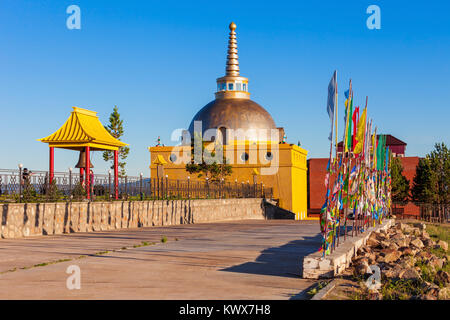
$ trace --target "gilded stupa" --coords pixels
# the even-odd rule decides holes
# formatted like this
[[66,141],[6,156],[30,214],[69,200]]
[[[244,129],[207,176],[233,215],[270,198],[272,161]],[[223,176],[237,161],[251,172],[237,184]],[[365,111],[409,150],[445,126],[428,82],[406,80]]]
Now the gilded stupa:
[[[189,176],[190,181],[205,179],[201,177],[190,176],[186,169],[186,165],[191,159],[191,146],[196,133],[200,134],[206,148],[217,144],[209,142],[221,141],[228,162],[232,167],[232,174],[225,179],[229,182],[247,184],[260,184],[265,188],[273,188],[273,198],[281,208],[291,211],[297,219],[305,219],[307,210],[307,166],[306,161],[307,151],[295,144],[286,143],[283,128],[277,128],[271,115],[261,106],[250,99],[248,79],[240,75],[236,34],[236,24],[231,22],[228,45],[225,76],[216,79],[217,87],[214,100],[207,104],[193,117],[188,130],[184,130],[182,144],[177,146],[159,146],[149,147],[151,177],[166,176],[170,179],[186,180]],[[229,129],[245,132],[245,137],[227,136]],[[260,136],[261,131],[265,131],[269,136]],[[215,135],[208,135],[213,131]],[[204,134],[207,129],[209,134]]]
[[[189,127],[189,132],[192,138],[194,135],[194,121],[201,121],[202,125],[202,136],[205,131],[209,129],[217,129],[224,138],[226,129],[236,130],[241,129],[246,131],[250,129],[266,129],[269,133],[271,129],[276,129],[275,122],[269,113],[261,106],[257,103],[251,100],[248,88],[248,78],[240,76],[239,67],[236,32],[236,25],[233,21],[229,26],[230,31],[229,36],[227,57],[226,64],[226,74],[216,80],[217,84],[217,91],[215,94],[215,99],[202,108],[193,118]],[[259,139],[254,132],[249,132],[249,136],[245,139],[254,141]]]

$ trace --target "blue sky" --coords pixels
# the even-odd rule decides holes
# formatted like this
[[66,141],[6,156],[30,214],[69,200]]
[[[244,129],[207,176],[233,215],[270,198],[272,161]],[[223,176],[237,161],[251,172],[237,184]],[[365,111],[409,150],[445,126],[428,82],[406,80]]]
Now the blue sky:
[[[0,5],[0,119],[1,136],[0,168],[16,168],[19,162],[34,170],[46,170],[48,166],[48,147],[35,140],[55,132],[70,114],[72,105],[97,111],[102,122],[106,123],[114,105],[118,106],[125,123],[124,141],[130,144],[131,150],[127,162],[129,175],[148,174],[149,158],[148,146],[154,145],[158,135],[166,145],[171,145],[170,134],[175,128],[186,128],[197,111],[214,98],[216,78],[224,75],[229,22],[237,23],[238,46],[241,75],[249,77],[251,98],[269,111],[278,125],[285,128],[289,142],[295,143],[299,140],[309,152],[309,157],[327,157],[329,122],[326,110],[327,86],[334,70],[338,69],[340,128],[343,121],[343,93],[352,77],[356,105],[362,105],[368,95],[368,115],[378,127],[378,132],[389,133],[408,143],[407,156],[422,156],[432,150],[434,142],[443,141],[449,145],[450,91],[450,3],[446,1],[238,1],[79,1],[1,0]],[[81,30],[69,30],[66,26],[66,8],[73,3],[81,7]],[[64,171],[76,163],[78,155],[70,151],[56,150],[55,170]],[[381,30],[369,30],[366,26],[366,7],[376,3],[381,9]],[[92,158],[97,172],[106,172],[107,166],[97,151]]]

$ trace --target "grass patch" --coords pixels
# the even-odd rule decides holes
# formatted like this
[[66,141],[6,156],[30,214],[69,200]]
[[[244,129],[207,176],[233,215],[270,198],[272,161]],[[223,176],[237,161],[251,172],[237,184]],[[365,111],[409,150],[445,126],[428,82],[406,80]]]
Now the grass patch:
[[421,276],[423,280],[429,282],[433,282],[434,280],[435,272],[432,267],[428,264],[421,261],[417,261],[415,264],[415,266],[419,267],[420,269]]
[[426,230],[430,236],[434,240],[436,241],[441,240],[446,241],[448,244],[450,241],[450,226],[446,225],[434,224],[426,224]]
[[415,280],[410,280],[402,279],[398,280],[386,279],[381,289],[381,293],[383,297],[383,300],[409,300],[414,296],[418,296],[424,293],[423,291],[423,287],[419,281]]
[[319,281],[315,287],[311,289],[307,292],[308,295],[313,296],[316,294],[330,282],[328,281]]
[[94,254],[95,255],[101,255],[109,253],[109,251],[101,251]]
[[[34,265],[33,267],[40,267],[49,265],[63,262],[71,261],[73,259],[59,259],[59,260],[48,262],[46,262]],[[23,269],[27,268],[28,267],[24,267]]]
[[352,300],[368,300],[368,294],[367,290],[366,290],[362,288],[358,288],[352,292],[349,297]]
[[[155,245],[156,243],[154,242],[142,241],[141,244],[139,244],[133,245],[133,248],[137,248],[146,246]],[[122,248],[125,249],[127,248]]]

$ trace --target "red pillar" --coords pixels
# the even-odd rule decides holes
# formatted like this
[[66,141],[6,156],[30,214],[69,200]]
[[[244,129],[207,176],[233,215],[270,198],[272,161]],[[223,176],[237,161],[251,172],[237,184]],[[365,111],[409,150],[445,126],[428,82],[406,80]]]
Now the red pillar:
[[119,195],[118,184],[119,186],[118,173],[118,150],[115,150],[114,153],[114,181],[115,199],[117,200]]
[[80,183],[83,187],[84,183],[84,168],[80,168]]
[[85,169],[86,173],[85,175],[86,179],[86,183],[85,183],[87,195],[87,199],[90,199],[90,176],[91,178],[90,171],[90,147],[88,146],[87,145],[85,149],[86,158],[86,162],[85,160],[86,165]]
[[54,176],[54,147],[50,147],[49,150],[49,183],[51,184],[53,180]]

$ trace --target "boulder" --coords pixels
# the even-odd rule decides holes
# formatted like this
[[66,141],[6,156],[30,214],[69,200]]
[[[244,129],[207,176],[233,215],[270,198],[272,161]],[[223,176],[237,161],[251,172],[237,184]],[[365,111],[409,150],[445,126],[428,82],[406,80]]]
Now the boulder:
[[372,247],[376,247],[380,245],[380,241],[378,240],[377,240],[376,236],[373,236],[372,238],[373,232],[370,237],[368,239],[366,243],[366,245]]
[[406,269],[402,269],[399,273],[399,278],[402,279],[416,280],[420,279],[420,274],[413,268],[404,268]]
[[421,230],[417,228],[413,228],[412,230],[412,234],[414,234],[416,236],[421,236],[422,232]]
[[400,252],[396,250],[389,250],[384,256],[384,262],[388,263],[397,261],[401,256],[401,252]]
[[431,239],[431,238],[427,232],[428,231],[422,230],[420,237],[423,239],[421,240],[426,240]]
[[386,276],[388,278],[399,278],[399,274],[402,272],[403,268],[399,266],[395,266],[394,268],[390,268],[382,270],[382,274]]
[[427,295],[431,295],[437,298],[440,290],[439,291],[439,287],[431,287],[431,289],[430,287],[426,293]]
[[426,251],[421,251],[417,254],[417,258],[425,262],[427,262],[432,258],[432,254]]
[[355,273],[359,275],[365,275],[366,273],[370,273],[369,266],[369,264],[367,263],[360,263],[362,264],[357,264],[355,267]]
[[448,249],[448,243],[446,241],[440,240],[437,242],[437,246],[438,246],[444,250],[445,251],[449,250]]
[[419,299],[424,300],[437,300],[437,298],[431,294],[423,294],[419,296]]
[[402,238],[404,239],[398,239],[394,240],[394,242],[392,243],[394,243],[399,247],[408,247],[409,245],[409,240],[408,242],[406,238]]
[[435,256],[434,256],[430,259],[429,263],[436,268],[442,269],[440,268],[442,268],[444,264],[444,260]]
[[381,293],[377,291],[370,291],[368,295],[368,300],[382,300],[382,298],[383,298]]
[[388,241],[382,240],[380,243],[380,244],[382,247],[383,248],[388,248],[390,244],[390,242]]
[[425,247],[427,247],[431,248],[435,246],[435,242],[431,239],[425,239],[423,242]]
[[397,251],[399,248],[400,247],[396,244],[392,242],[391,242],[388,247],[388,249],[395,250]]
[[368,259],[369,265],[375,264],[376,262],[376,254],[374,253],[368,253],[368,255],[366,256]]
[[408,224],[400,223],[400,230],[403,232],[409,233],[411,232],[413,228],[409,225]]
[[440,270],[436,273],[435,278],[435,282],[437,282],[441,283],[445,286],[447,286],[450,282],[450,275],[449,273],[442,270]]
[[438,293],[438,299],[441,300],[450,300],[450,287],[446,287],[441,289],[440,289]]
[[407,268],[413,268],[415,263],[415,259],[413,258],[408,258],[400,261],[398,265],[402,268],[406,269]]
[[411,245],[412,245],[420,249],[424,247],[424,245],[422,241],[420,239],[416,238],[415,239],[411,241]]
[[426,228],[426,224],[422,223],[414,223],[413,226],[421,230],[425,230]]
[[413,255],[413,249],[412,249],[408,247],[402,247],[399,249],[400,253],[401,251],[403,255]]

